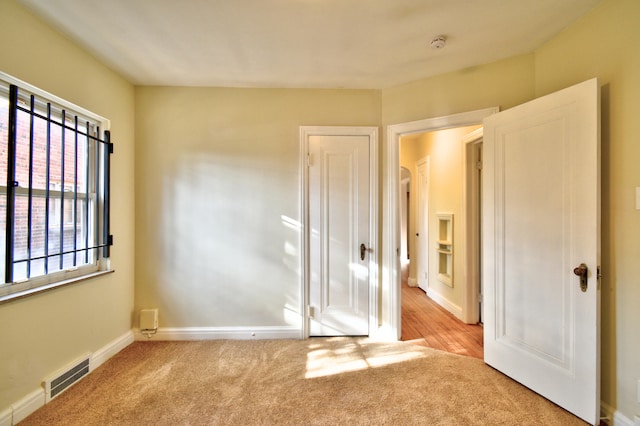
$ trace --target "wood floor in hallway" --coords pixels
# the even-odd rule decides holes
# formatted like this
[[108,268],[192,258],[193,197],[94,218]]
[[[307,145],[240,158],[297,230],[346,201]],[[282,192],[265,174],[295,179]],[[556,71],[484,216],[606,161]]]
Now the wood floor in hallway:
[[415,287],[410,287],[403,281],[402,286],[402,333],[401,340],[406,341],[432,348],[463,355],[483,359],[483,326],[465,324],[445,309],[428,297],[422,289]]

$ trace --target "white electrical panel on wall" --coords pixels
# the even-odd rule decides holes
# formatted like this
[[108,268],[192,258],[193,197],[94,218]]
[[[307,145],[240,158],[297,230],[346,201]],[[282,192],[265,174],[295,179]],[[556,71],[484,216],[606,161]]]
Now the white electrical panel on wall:
[[158,309],[142,309],[140,312],[140,316],[139,320],[140,324],[140,330],[144,331],[155,330],[158,328]]

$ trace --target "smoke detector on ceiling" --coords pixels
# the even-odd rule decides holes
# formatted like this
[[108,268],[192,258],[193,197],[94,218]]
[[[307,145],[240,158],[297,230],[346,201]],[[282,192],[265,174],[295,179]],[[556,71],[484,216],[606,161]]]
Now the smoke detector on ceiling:
[[433,38],[430,43],[431,48],[437,50],[444,48],[446,43],[446,36],[442,35],[440,35]]

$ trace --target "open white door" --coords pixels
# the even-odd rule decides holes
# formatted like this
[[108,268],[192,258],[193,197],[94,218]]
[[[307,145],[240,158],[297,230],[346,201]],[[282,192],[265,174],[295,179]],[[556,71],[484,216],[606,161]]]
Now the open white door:
[[[599,84],[594,79],[491,116],[484,121],[483,235],[484,335],[485,362],[593,425],[599,422],[600,358],[600,296],[598,270],[600,262],[600,173]],[[580,274],[583,263],[586,267],[582,289]]]

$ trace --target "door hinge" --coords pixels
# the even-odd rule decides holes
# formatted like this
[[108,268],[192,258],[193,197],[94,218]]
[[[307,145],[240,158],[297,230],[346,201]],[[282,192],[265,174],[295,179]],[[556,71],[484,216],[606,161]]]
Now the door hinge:
[[307,311],[306,313],[308,318],[314,318],[315,314],[315,310],[313,306],[307,305],[306,310]]
[[310,167],[312,165],[312,161],[311,154],[307,154],[306,163],[307,163],[307,167]]
[[476,165],[477,169],[478,170],[482,170],[482,161],[477,161]]

